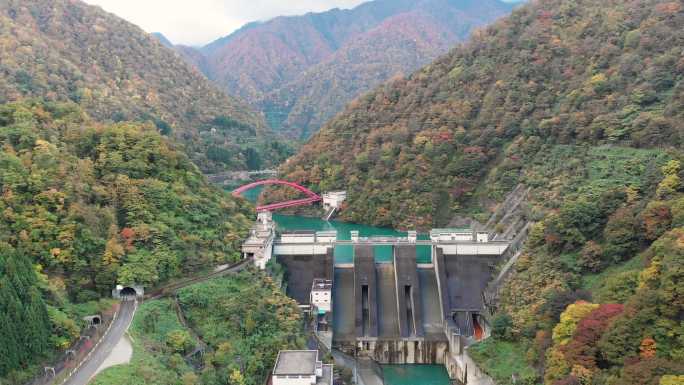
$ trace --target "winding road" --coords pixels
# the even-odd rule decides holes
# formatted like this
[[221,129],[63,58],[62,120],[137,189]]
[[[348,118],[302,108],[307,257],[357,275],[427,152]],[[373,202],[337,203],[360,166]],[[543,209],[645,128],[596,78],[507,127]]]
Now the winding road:
[[138,305],[137,300],[133,299],[124,299],[121,303],[117,317],[113,322],[108,332],[104,335],[100,341],[93,349],[89,355],[68,379],[64,383],[64,385],[86,385],[93,377],[100,366],[111,353],[114,348],[126,332],[131,323]]
[[[109,330],[91,352],[66,381],[61,385],[87,385],[97,372],[98,369],[111,353],[114,348],[124,335],[131,323],[138,305],[138,301],[133,298],[121,300],[121,305],[118,313]],[[171,285],[159,290],[157,294],[147,299],[155,299],[171,295],[181,288],[231,273],[239,272],[251,264],[252,259],[248,258],[234,265],[226,267],[204,276],[190,279]]]

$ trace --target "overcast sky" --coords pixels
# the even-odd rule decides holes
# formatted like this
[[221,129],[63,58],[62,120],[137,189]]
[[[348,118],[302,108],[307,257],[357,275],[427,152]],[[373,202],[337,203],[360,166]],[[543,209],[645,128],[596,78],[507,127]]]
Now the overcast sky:
[[115,14],[139,26],[148,32],[161,32],[175,44],[181,44],[197,46],[203,45],[228,34],[250,21],[265,20],[281,15],[297,15],[312,11],[323,11],[333,8],[351,8],[368,0],[83,0],[87,3],[100,6],[107,11]]

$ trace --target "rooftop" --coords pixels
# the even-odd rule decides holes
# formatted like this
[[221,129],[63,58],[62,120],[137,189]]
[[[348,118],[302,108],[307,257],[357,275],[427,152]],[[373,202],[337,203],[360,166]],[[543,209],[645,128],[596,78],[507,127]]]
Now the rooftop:
[[470,228],[435,228],[437,229],[432,229],[430,233],[472,233],[473,230]]
[[332,287],[332,280],[322,279],[318,278],[313,280],[312,290],[330,290]]
[[314,375],[318,358],[318,352],[315,350],[281,350],[278,355],[273,373],[275,375]]
[[282,232],[281,235],[288,236],[305,235],[310,236],[315,234],[317,232],[310,230],[294,230],[290,231]]

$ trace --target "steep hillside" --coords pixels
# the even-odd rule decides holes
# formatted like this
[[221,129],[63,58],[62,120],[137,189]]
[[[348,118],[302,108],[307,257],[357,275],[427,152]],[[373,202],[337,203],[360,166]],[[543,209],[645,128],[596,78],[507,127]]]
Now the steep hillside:
[[173,44],[166,36],[159,32],[155,32],[151,34],[154,37],[163,45],[170,48],[173,48]]
[[457,213],[473,194],[487,171],[497,164],[511,169],[508,186],[517,178],[515,172],[525,165],[518,160],[501,158],[505,145],[516,140],[533,143],[630,145],[640,147],[681,145],[683,129],[682,123],[684,86],[680,81],[684,65],[681,55],[680,9],[671,3],[615,1],[600,7],[592,2],[541,1],[517,11],[511,16],[475,36],[467,45],[454,51],[407,78],[396,80],[352,102],[346,111],[327,124],[282,170],[289,178],[326,190],[333,188],[347,188],[351,200],[343,217],[377,224],[400,226],[427,226],[445,224],[435,220],[435,213]]
[[455,215],[486,217],[506,193],[521,183],[531,188],[525,219],[533,222],[525,250],[500,294],[492,339],[471,349],[472,354],[500,384],[518,383],[630,385],[679,383],[684,372],[684,324],[682,231],[684,136],[684,5],[664,0],[617,0],[599,1],[539,0],[514,11],[512,15],[477,34],[467,43],[407,78],[396,80],[352,102],[345,111],[330,122],[281,170],[284,177],[322,190],[347,189],[349,206],[341,213],[344,219],[410,228],[447,224]]
[[402,75],[420,67],[449,49],[450,45],[468,33],[467,29],[461,34],[451,32],[430,15],[421,11],[412,11],[391,17],[375,28],[365,33],[342,47],[328,58],[304,72],[301,76],[272,93],[267,94],[259,104],[262,110],[266,112],[269,121],[275,129],[288,136],[305,140],[327,121],[344,108],[349,101],[396,75]]
[[[0,106],[0,253],[2,257],[0,269],[0,352],[0,379],[14,371],[30,368],[55,350],[69,346],[71,340],[78,337],[84,304],[109,296],[115,283],[141,283],[149,287],[179,276],[218,264],[233,262],[240,258],[239,245],[249,228],[249,208],[209,184],[187,157],[156,131],[153,124],[128,123],[100,124],[93,121],[75,104],[25,102]],[[9,383],[22,383],[20,376]]]
[[78,1],[58,0],[10,0],[0,2],[0,55],[2,61],[0,81],[0,102],[14,101],[26,97],[38,97],[53,101],[73,101],[79,103],[96,119],[115,121],[130,120],[153,121],[164,135],[172,135],[185,145],[188,154],[205,172],[229,168],[246,168],[251,148],[261,151],[264,162],[279,161],[280,149],[272,147],[266,138],[269,134],[262,119],[240,103],[226,96],[175,54],[139,28],[100,9]]
[[325,121],[341,110],[344,105],[360,93],[368,90],[397,73],[407,73],[430,61],[467,36],[473,28],[486,24],[510,11],[511,6],[496,0],[474,2],[469,0],[426,0],[416,1],[376,0],[361,5],[351,10],[335,10],[292,17],[280,17],[264,23],[252,23],[232,34],[209,45],[202,50],[208,61],[208,76],[225,89],[242,97],[265,112],[271,125],[294,138],[306,138]]

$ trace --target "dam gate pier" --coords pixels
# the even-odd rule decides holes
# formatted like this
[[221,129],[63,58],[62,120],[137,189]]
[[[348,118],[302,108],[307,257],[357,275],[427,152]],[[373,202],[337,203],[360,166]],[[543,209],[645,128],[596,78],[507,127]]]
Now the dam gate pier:
[[[243,246],[243,255],[252,257],[260,269],[273,257],[286,268],[287,294],[296,300],[303,309],[316,317],[316,330],[329,340],[333,348],[356,358],[369,358],[381,364],[443,364],[452,378],[466,383],[481,375],[464,354],[467,346],[490,335],[489,316],[483,297],[498,265],[511,256],[510,239],[497,239],[487,232],[463,228],[433,229],[427,238],[411,231],[404,237],[361,237],[358,232],[352,231],[348,240],[340,240],[336,231],[300,231],[278,232],[269,212],[261,212],[250,237]],[[337,254],[341,247],[350,250],[351,258],[342,258]],[[384,258],[378,258],[378,249],[386,250]]]

